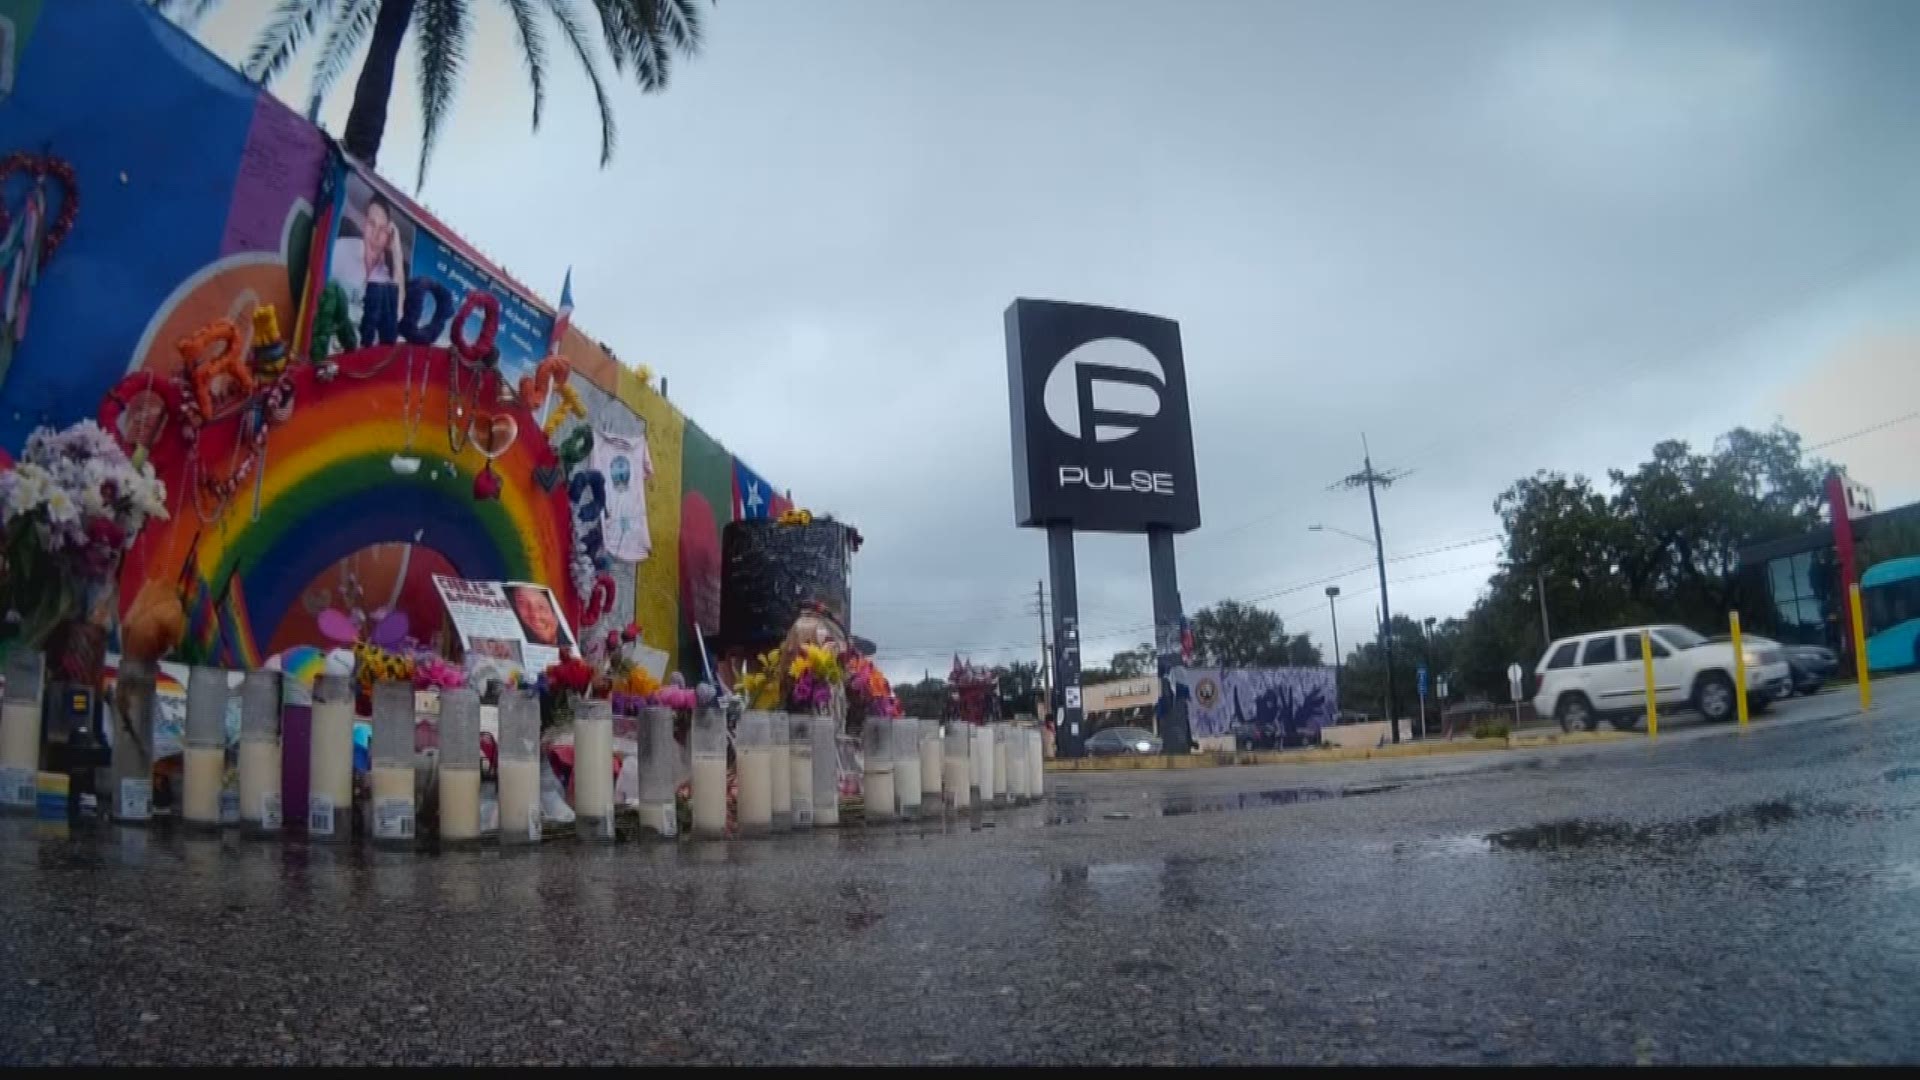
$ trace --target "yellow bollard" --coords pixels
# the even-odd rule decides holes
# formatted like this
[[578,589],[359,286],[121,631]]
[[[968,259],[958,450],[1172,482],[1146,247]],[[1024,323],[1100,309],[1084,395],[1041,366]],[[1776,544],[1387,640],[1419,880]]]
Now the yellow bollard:
[[1650,740],[1657,739],[1658,729],[1654,662],[1650,629],[1641,630],[1644,676],[1645,680],[1648,732]]
[[1734,655],[1737,713],[1739,727],[1744,731],[1749,724],[1749,707],[1746,689],[1748,680],[1742,640],[1742,631],[1739,613],[1735,611],[1729,614],[1731,642]]
[[1849,585],[1849,597],[1857,676],[1861,706],[1863,713],[1871,708],[1872,700],[1861,593],[1860,585],[1856,582]]

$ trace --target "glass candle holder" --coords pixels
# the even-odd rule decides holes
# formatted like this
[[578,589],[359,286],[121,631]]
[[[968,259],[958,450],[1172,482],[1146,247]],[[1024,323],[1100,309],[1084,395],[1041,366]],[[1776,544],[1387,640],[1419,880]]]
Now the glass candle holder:
[[280,833],[282,813],[281,709],[283,690],[281,673],[269,670],[257,670],[246,673],[241,689],[242,709],[238,761],[241,827],[244,834],[254,837],[276,836]]
[[184,738],[180,818],[184,825],[199,831],[219,830],[220,825],[220,797],[226,770],[225,725],[231,692],[228,672],[220,668],[196,666],[189,671]]
[[865,820],[870,823],[893,821],[896,816],[897,797],[895,789],[896,772],[893,745],[894,722],[884,717],[869,716],[864,720],[862,737],[863,759],[863,799]]
[[919,728],[920,720],[913,718],[897,718],[893,720],[892,747],[895,764],[895,805],[900,816],[910,818],[918,816],[922,797],[920,770]]
[[538,843],[542,836],[539,699],[532,689],[510,688],[502,691],[499,704],[498,773],[499,835],[502,845]]
[[5,696],[0,701],[0,808],[10,813],[32,814],[37,802],[37,778],[40,767],[45,687],[45,658],[41,652],[17,646],[7,658]]
[[[154,736],[157,713],[157,667],[152,661],[123,659],[117,671],[113,695],[111,793],[111,820],[125,824],[144,824],[151,820],[151,803]],[[9,693],[13,688],[13,677],[9,676]]]
[[725,713],[718,707],[708,706],[696,710],[689,734],[692,770],[693,831],[695,836],[712,839],[724,838],[726,832],[728,797],[728,733]]
[[770,714],[750,710],[742,715],[736,727],[734,744],[738,763],[736,820],[742,836],[763,836],[772,830],[773,756]]
[[943,744],[942,795],[947,808],[957,810],[967,810],[971,804],[973,739],[969,725],[958,721],[947,723]]
[[972,740],[970,752],[971,792],[972,806],[985,807],[993,802],[993,741],[991,728],[984,724],[969,724]]
[[812,785],[814,823],[819,826],[838,826],[840,803],[838,727],[833,715],[823,714],[809,718],[807,723],[811,744]]
[[375,845],[383,848],[412,849],[417,837],[417,790],[415,768],[416,697],[413,685],[407,681],[386,680],[377,683],[372,690],[371,776],[370,774],[372,839]]
[[608,701],[591,699],[575,704],[573,788],[577,830],[582,839],[610,841],[614,838],[614,815],[612,761],[612,707]]
[[678,749],[674,737],[675,713],[670,708],[651,706],[642,711],[637,731],[638,800],[642,825],[665,838],[678,835],[676,792],[678,781]]
[[770,756],[769,760],[771,832],[789,832],[792,825],[792,810],[790,726],[784,713],[764,713],[769,739]]
[[1010,725],[1007,736],[1008,778],[1009,801],[1016,806],[1026,805],[1029,800],[1027,789],[1030,773],[1026,763],[1026,729],[1019,725]]
[[990,725],[991,737],[993,778],[992,789],[994,806],[1001,807],[1008,805],[1008,736],[1009,726],[1004,722],[996,722]]
[[318,676],[313,691],[312,722],[310,745],[309,796],[306,819],[309,839],[325,843],[342,843],[351,840],[352,829],[355,696],[351,677],[341,674],[329,673]]
[[776,723],[784,724],[788,730],[789,784],[792,812],[792,825],[794,829],[810,829],[814,823],[813,748],[811,737],[810,717],[803,714],[787,714],[776,717]]
[[442,843],[465,844],[479,840],[481,820],[481,794],[480,701],[474,689],[462,687],[441,692],[440,698],[438,777],[438,801],[439,835]]
[[1044,792],[1044,736],[1039,727],[1027,730],[1028,751],[1027,758],[1029,773],[1029,797],[1035,800],[1042,800]]
[[920,723],[919,750],[920,757],[921,803],[923,811],[934,809],[942,804],[942,793],[944,785],[943,738],[938,721],[922,719]]

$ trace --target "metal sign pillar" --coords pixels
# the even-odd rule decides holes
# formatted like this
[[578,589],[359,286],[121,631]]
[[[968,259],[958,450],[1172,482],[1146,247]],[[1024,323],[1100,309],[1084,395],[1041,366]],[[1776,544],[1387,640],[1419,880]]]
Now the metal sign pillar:
[[1049,563],[1053,604],[1055,685],[1057,694],[1055,728],[1055,753],[1059,758],[1077,758],[1085,755],[1085,737],[1082,730],[1082,720],[1080,639],[1077,622],[1077,587],[1075,573],[1074,531],[1072,526],[1055,524],[1047,527]]

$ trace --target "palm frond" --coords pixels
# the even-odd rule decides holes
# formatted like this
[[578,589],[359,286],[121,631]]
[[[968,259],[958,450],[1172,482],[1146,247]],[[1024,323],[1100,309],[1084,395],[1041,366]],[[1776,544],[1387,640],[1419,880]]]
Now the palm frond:
[[451,112],[452,104],[466,57],[470,29],[469,10],[465,0],[417,0],[414,21],[416,36],[418,74],[423,126],[417,185],[423,185],[428,163],[441,131]]
[[537,132],[542,118],[544,105],[546,50],[544,34],[538,19],[533,0],[504,0],[510,12],[526,66],[533,96],[532,127]]
[[321,18],[331,14],[333,0],[279,0],[272,18],[255,41],[243,69],[247,78],[262,85],[269,84],[282,74]]
[[669,82],[674,53],[692,57],[703,45],[701,0],[592,0],[602,23],[603,38],[617,70],[624,74],[631,68],[635,80],[645,93],[663,90]]
[[344,74],[374,23],[381,0],[341,0],[346,5],[332,16],[332,24],[324,41],[312,75],[310,91],[310,114],[317,114],[321,103]]
[[192,30],[213,8],[219,4],[221,0],[148,0],[150,6],[158,13],[186,29]]
[[546,0],[550,12],[561,26],[568,43],[588,75],[595,97],[601,123],[601,166],[605,167],[611,160],[616,142],[616,125],[611,103],[600,72],[597,58],[587,35],[587,30],[571,0]]

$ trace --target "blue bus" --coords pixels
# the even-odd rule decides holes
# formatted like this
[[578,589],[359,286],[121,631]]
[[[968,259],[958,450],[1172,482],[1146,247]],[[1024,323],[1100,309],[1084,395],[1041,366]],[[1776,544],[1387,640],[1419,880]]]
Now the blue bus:
[[1866,633],[1866,652],[1869,669],[1876,672],[1920,667],[1920,556],[1883,561],[1862,574],[1861,585]]

